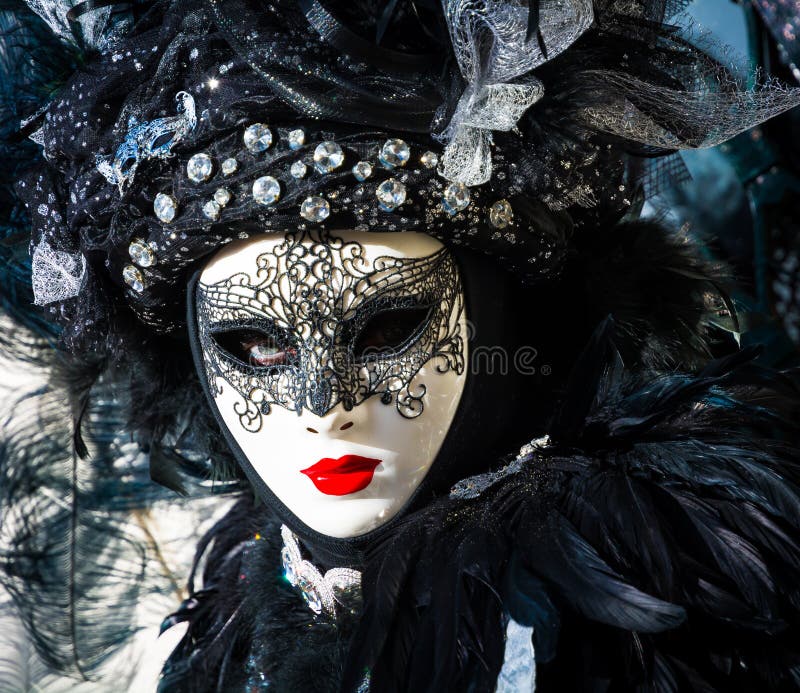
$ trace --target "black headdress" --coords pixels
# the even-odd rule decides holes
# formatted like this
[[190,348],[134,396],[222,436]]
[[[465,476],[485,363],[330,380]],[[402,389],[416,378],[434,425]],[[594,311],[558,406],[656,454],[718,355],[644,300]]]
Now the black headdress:
[[467,245],[488,253],[525,280],[554,276],[564,261],[573,223],[627,210],[643,177],[638,164],[624,169],[621,153],[644,155],[715,144],[798,101],[797,93],[776,88],[755,92],[742,90],[730,72],[699,50],[677,28],[663,24],[669,9],[654,3],[475,3],[452,0],[441,3],[343,4],[230,2],[194,6],[161,0],[78,70],[29,126],[43,147],[44,161],[24,175],[18,187],[32,221],[33,282],[37,303],[48,307],[65,327],[64,342],[97,346],[130,305],[141,322],[160,332],[175,332],[183,321],[177,299],[196,262],[227,241],[267,231],[284,231],[304,225],[372,230],[423,230],[450,244]]

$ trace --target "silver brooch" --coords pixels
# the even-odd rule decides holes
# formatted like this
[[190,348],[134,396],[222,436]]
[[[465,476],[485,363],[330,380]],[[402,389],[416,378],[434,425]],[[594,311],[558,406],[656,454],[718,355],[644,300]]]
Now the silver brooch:
[[302,558],[298,540],[288,527],[281,525],[281,534],[284,544],[281,554],[285,577],[291,585],[298,589],[307,605],[316,614],[324,613],[330,617],[335,616],[337,602],[342,605],[345,594],[359,592],[361,587],[361,572],[348,568],[332,568],[323,575],[312,563]]
[[194,99],[188,92],[182,91],[176,95],[178,115],[139,123],[133,115],[128,122],[128,131],[123,141],[112,156],[97,155],[95,159],[97,169],[111,183],[117,185],[121,195],[132,182],[140,162],[153,158],[165,159],[172,156],[172,148],[194,130],[197,122]]

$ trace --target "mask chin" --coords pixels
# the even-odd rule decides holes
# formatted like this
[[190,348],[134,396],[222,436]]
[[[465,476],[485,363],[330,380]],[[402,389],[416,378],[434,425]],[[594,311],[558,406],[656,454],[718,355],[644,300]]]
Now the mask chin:
[[[470,368],[450,425],[427,473],[389,520],[374,529],[352,537],[338,538],[317,530],[301,520],[270,488],[254,466],[221,414],[205,371],[203,349],[198,321],[196,297],[202,269],[192,277],[187,295],[187,321],[194,363],[209,405],[233,454],[260,498],[303,540],[316,562],[323,566],[359,566],[365,551],[403,516],[423,506],[436,496],[447,492],[456,481],[491,467],[502,454],[513,452],[517,436],[508,434],[518,427],[519,413],[510,403],[521,401],[515,394],[521,394],[520,379],[507,365],[471,358],[475,368]],[[484,259],[466,251],[456,253],[463,280],[468,314],[474,329],[469,340],[469,354],[484,351],[490,356],[500,354],[518,341],[508,312],[513,289],[507,276]],[[487,284],[493,287],[492,292],[481,291]],[[526,436],[519,436],[520,445]]]

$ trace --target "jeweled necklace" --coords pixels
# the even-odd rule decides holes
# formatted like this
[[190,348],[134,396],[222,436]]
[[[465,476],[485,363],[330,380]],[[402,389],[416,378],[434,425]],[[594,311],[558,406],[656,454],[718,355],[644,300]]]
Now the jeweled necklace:
[[309,608],[316,614],[324,614],[329,617],[335,617],[337,605],[346,606],[347,602],[360,593],[361,585],[361,571],[349,568],[332,568],[323,575],[311,562],[302,558],[298,539],[288,527],[281,525],[281,534],[284,543],[281,554],[285,577],[291,585],[297,588]]

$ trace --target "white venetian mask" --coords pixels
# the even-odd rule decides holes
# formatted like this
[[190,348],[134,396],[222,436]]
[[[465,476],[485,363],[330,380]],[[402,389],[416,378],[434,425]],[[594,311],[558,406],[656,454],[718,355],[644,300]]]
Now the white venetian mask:
[[397,514],[419,486],[438,453],[453,420],[466,380],[467,341],[463,291],[456,262],[440,242],[424,234],[340,231],[326,234],[308,232],[268,235],[226,246],[202,269],[196,289],[195,304],[204,371],[218,416],[254,473],[297,518],[314,531],[336,538],[354,537],[381,526]]

